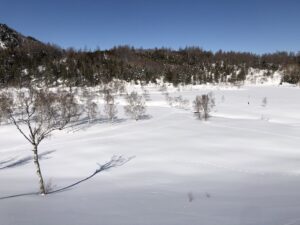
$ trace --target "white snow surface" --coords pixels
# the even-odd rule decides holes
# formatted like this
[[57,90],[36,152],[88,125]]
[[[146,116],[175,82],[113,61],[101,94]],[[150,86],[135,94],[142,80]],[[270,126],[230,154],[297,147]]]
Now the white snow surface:
[[[192,110],[183,110],[171,107],[166,103],[163,95],[154,87],[148,87],[151,100],[147,102],[149,119],[137,121],[131,120],[123,114],[123,99],[119,98],[119,120],[112,124],[103,122],[87,125],[69,130],[57,132],[40,146],[40,153],[49,152],[41,161],[42,170],[46,180],[52,179],[52,184],[61,187],[91,174],[97,167],[96,163],[105,163],[112,155],[135,156],[131,161],[120,167],[99,174],[94,178],[67,191],[47,196],[31,196],[0,200],[0,225],[7,225],[195,225],[300,225],[300,89],[291,87],[245,86],[240,89],[212,88],[216,101],[216,106],[209,121],[198,121],[193,115]],[[0,197],[15,194],[37,191],[38,184],[32,161],[25,164],[11,168],[0,170]],[[31,155],[30,146],[12,125],[2,125],[0,129],[0,164],[8,160],[17,160]],[[209,88],[191,87],[169,93],[173,96],[181,95],[192,102],[196,95],[209,92]],[[266,96],[269,103],[263,108],[261,100]]]

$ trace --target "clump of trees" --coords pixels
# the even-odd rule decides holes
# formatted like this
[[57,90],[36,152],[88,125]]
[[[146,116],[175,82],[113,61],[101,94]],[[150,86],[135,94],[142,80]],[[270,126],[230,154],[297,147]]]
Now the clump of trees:
[[46,189],[39,161],[39,146],[42,141],[51,136],[52,132],[56,130],[64,130],[69,124],[78,120],[80,115],[78,105],[72,93],[62,90],[56,91],[51,91],[48,89],[43,89],[31,88],[29,89],[21,89],[15,94],[2,92],[0,95],[1,103],[1,112],[2,118],[6,118],[10,123],[14,125],[21,135],[31,144],[34,158],[34,162],[39,180],[39,188],[40,194],[46,194]]
[[196,97],[193,103],[194,103],[194,112],[198,119],[202,119],[206,120],[210,117],[210,113],[213,108],[215,105],[215,101],[212,93],[211,92],[209,93],[196,96]]
[[285,82],[293,84],[299,84],[300,86],[300,63],[297,64],[299,65],[290,65],[286,66],[284,75],[282,81]]
[[145,114],[146,112],[146,108],[145,101],[142,95],[138,95],[138,93],[133,91],[129,95],[128,93],[126,97],[127,105],[123,107],[126,114],[127,115],[136,120],[138,120],[142,118]]

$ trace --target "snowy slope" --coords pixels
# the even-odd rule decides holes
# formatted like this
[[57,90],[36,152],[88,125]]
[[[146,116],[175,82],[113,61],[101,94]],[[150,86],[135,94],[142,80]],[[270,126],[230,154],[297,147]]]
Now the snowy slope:
[[275,71],[273,74],[273,72],[268,76],[267,74],[266,76],[267,70],[265,70],[250,68],[246,77],[245,84],[248,85],[255,85],[274,86],[278,86],[281,82],[283,76],[283,72],[281,71]]
[[[58,132],[41,146],[41,153],[48,153],[41,162],[42,167],[46,180],[51,178],[54,185],[63,186],[86,176],[94,171],[97,162],[103,163],[113,155],[136,156],[133,160],[123,166],[104,173],[87,182],[69,191],[45,197],[31,196],[0,201],[0,225],[51,225],[55,224],[90,225],[100,224],[107,225],[194,225],[198,224],[215,225],[238,225],[242,224],[269,225],[300,225],[300,162],[299,144],[300,140],[300,89],[288,87],[245,87],[239,89],[213,89],[216,100],[216,108],[212,113],[213,117],[207,122],[199,121],[194,118],[191,110],[183,110],[171,107],[165,102],[164,97],[155,87],[148,88],[151,99],[148,103],[148,113],[152,118],[136,122],[123,115],[123,100],[119,99],[119,121],[113,124],[101,123],[83,127],[79,130],[70,130],[66,132]],[[32,162],[21,166],[0,170],[0,192],[1,196],[38,190]],[[0,162],[30,156],[30,147],[12,126],[1,126],[0,131],[1,148],[0,153]],[[182,95],[192,101],[198,93],[206,93],[211,90],[191,87],[180,92],[174,90],[169,92],[174,96]],[[266,96],[268,100],[266,107],[262,107],[262,100]]]

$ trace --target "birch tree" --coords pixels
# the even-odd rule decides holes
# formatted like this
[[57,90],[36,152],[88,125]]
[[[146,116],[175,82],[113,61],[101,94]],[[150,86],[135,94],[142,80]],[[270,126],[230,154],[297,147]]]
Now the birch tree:
[[39,160],[39,146],[42,141],[51,136],[52,132],[56,130],[62,130],[69,124],[79,119],[79,112],[77,103],[75,101],[73,94],[63,91],[52,92],[46,89],[36,89],[33,88],[29,89],[21,89],[15,95],[6,93],[0,93],[0,99],[4,99],[9,104],[3,104],[4,106],[1,111],[5,113],[6,117],[17,129],[22,136],[32,145],[33,159],[39,181],[39,192],[43,195],[47,194]]

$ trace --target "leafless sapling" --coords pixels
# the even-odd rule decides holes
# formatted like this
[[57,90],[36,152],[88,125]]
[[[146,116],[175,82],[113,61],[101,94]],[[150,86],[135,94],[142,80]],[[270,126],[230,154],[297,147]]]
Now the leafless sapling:
[[198,118],[201,119],[207,120],[210,116],[210,114],[209,114],[211,110],[215,105],[215,103],[214,98],[212,93],[208,93],[210,94],[204,94],[200,96],[198,95],[194,101],[194,113],[197,114]]
[[116,106],[114,94],[113,96],[110,90],[111,89],[108,89],[104,90],[104,102],[105,100],[104,112],[107,116],[110,121],[113,122],[113,121],[116,117],[118,111]]
[[2,110],[6,112],[8,120],[13,124],[22,135],[33,147],[33,158],[39,180],[39,190],[40,194],[47,194],[46,191],[45,185],[40,166],[38,148],[41,142],[50,136],[53,131],[63,129],[72,122],[76,121],[79,117],[77,104],[72,93],[64,91],[58,91],[56,92],[45,89],[39,89],[31,88],[29,89],[22,89],[18,91],[16,95],[2,93],[0,98],[5,98],[8,103]]

